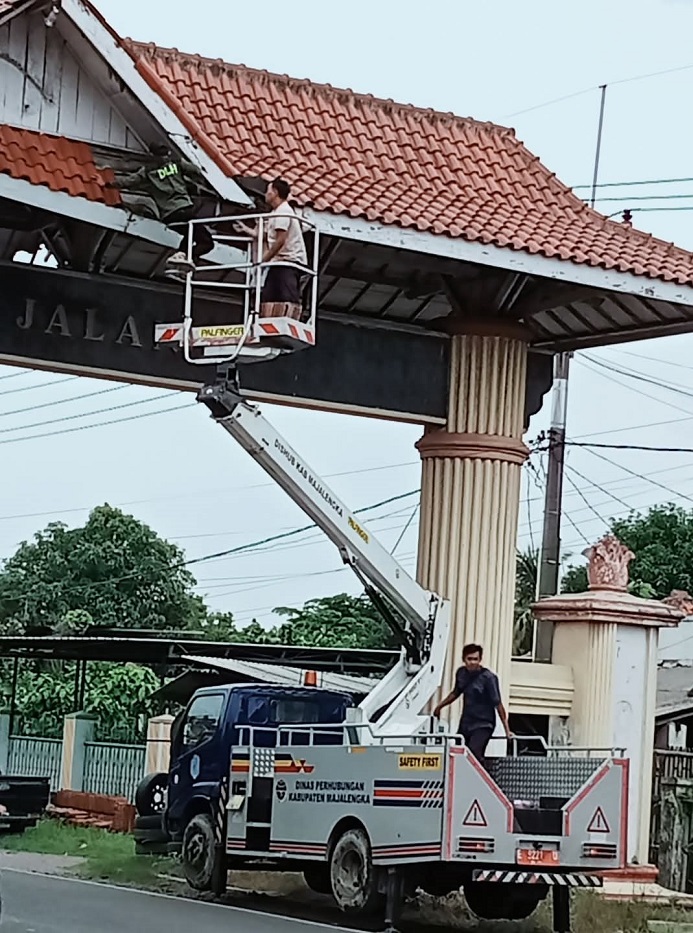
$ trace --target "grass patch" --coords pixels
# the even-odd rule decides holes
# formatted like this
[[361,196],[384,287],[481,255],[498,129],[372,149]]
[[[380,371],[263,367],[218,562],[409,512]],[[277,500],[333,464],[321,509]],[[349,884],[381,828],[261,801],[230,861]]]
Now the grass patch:
[[158,875],[175,873],[176,865],[172,859],[135,855],[133,836],[109,832],[100,829],[67,825],[52,819],[45,819],[21,835],[3,836],[0,840],[0,847],[7,851],[17,851],[50,855],[78,857],[85,860],[74,872],[81,877],[94,880],[105,880],[116,883],[161,889],[165,886]]

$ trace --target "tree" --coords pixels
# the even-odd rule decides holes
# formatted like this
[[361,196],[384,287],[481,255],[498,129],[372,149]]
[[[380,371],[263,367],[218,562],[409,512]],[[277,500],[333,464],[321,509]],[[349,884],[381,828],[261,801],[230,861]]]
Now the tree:
[[91,625],[125,628],[179,630],[197,627],[206,614],[203,602],[193,591],[195,579],[185,567],[183,550],[161,538],[144,523],[107,504],[94,509],[83,527],[71,529],[61,522],[51,523],[30,542],[23,542],[0,571],[0,628],[5,631],[24,630],[27,625],[47,627],[58,634],[78,634]]
[[514,612],[513,655],[523,655],[531,651],[534,626],[534,620],[531,606],[536,600],[538,572],[538,550],[530,548],[523,551],[518,551],[516,557],[516,583]]
[[[636,595],[648,598],[664,599],[675,589],[693,591],[693,511],[670,504],[652,506],[646,513],[633,513],[625,518],[611,520],[610,531],[636,555],[629,566],[630,578],[629,591]],[[572,566],[565,575],[562,587],[565,592],[579,592],[587,589],[588,583],[585,566]]]
[[[123,664],[92,662],[87,667],[87,688],[85,695],[84,711],[94,716],[97,722],[97,736],[101,741],[131,742],[136,738],[143,739],[145,722],[154,711],[151,696],[159,685],[158,679],[150,668],[130,663]],[[22,734],[57,738],[62,736],[64,716],[74,711],[74,696],[75,680],[71,665],[65,665],[60,668],[37,672],[25,669],[18,679],[17,701],[18,719],[16,730]]]
[[274,612],[288,620],[272,632],[274,639],[280,643],[320,647],[333,647],[375,649],[391,648],[395,646],[395,639],[378,611],[367,596],[354,597],[347,594],[308,600],[301,609],[278,607]]

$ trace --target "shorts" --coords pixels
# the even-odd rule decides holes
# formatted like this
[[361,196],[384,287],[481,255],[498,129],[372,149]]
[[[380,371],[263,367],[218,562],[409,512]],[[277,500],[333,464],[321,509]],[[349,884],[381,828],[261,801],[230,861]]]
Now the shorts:
[[276,265],[271,265],[267,268],[267,272],[261,295],[261,303],[284,303],[296,305],[300,305],[302,301],[300,287],[300,271],[291,267]]

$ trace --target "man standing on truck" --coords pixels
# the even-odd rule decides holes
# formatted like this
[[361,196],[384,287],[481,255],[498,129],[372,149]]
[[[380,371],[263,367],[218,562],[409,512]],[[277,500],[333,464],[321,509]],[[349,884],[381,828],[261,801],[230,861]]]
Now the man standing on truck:
[[463,710],[459,725],[458,731],[463,737],[468,748],[481,764],[485,766],[485,752],[496,725],[496,712],[502,723],[507,737],[512,738],[507,713],[503,704],[497,674],[482,666],[483,648],[477,644],[469,644],[463,647],[462,658],[463,664],[456,672],[454,689],[438,705],[434,711],[434,716],[438,717],[441,710],[451,704],[462,696],[464,700]]

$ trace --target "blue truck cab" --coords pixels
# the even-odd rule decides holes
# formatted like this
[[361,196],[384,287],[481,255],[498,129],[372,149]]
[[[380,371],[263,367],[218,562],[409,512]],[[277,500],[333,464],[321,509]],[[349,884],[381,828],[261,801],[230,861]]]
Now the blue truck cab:
[[[179,850],[187,827],[195,816],[203,814],[211,816],[218,811],[222,783],[228,779],[232,749],[251,745],[271,747],[287,744],[341,744],[343,734],[340,728],[333,733],[321,730],[311,738],[309,731],[302,732],[300,726],[339,724],[344,722],[347,708],[353,706],[355,700],[350,694],[310,687],[286,687],[251,684],[205,687],[196,691],[172,732],[170,764],[163,824],[169,843],[169,851]],[[286,732],[278,732],[279,726],[297,726]],[[241,789],[229,787],[231,794]]]

